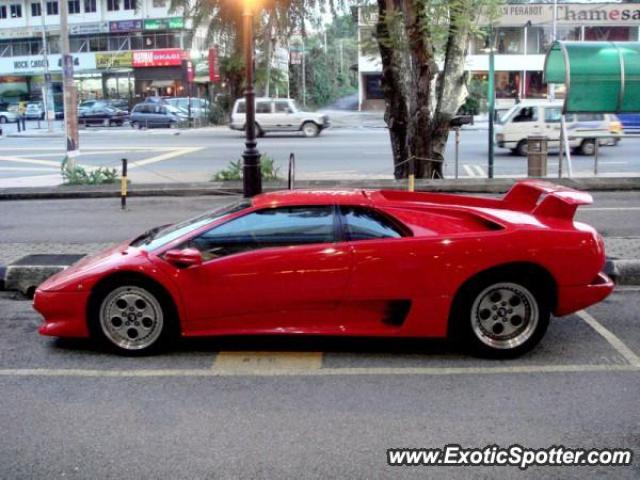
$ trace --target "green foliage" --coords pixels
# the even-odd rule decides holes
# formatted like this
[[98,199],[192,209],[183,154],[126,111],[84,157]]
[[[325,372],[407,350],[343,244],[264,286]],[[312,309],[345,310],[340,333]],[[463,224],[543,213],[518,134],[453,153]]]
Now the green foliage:
[[89,171],[82,167],[78,166],[70,166],[68,157],[65,157],[61,166],[61,172],[63,179],[63,183],[66,185],[92,185],[113,184],[119,179],[116,168],[110,169],[102,167]]
[[[215,173],[211,179],[211,181],[237,181],[242,179],[243,173],[243,159],[239,159],[235,161],[230,161],[228,167]],[[271,157],[263,153],[260,160],[261,166],[262,179],[266,181],[271,181],[280,179],[279,174],[280,169],[275,164],[275,160]]]

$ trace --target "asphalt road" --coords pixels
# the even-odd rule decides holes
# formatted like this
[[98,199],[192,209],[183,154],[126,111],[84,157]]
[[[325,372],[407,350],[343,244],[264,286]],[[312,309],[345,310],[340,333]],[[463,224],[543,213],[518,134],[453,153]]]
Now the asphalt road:
[[[120,158],[127,157],[133,165],[130,174],[132,182],[207,181],[213,174],[239,158],[244,147],[242,135],[224,127],[185,131],[158,129],[146,131],[135,131],[128,127],[84,129],[81,134],[81,152],[78,162],[85,167],[120,167]],[[259,140],[259,150],[274,159],[282,177],[286,175],[289,153],[296,153],[297,179],[345,179],[392,178],[392,163],[388,131],[383,128],[335,128],[324,132],[318,138],[305,138],[297,134],[270,134]],[[59,183],[59,166],[63,154],[63,138],[6,138],[0,139],[0,187]],[[602,147],[599,162],[599,176],[640,176],[640,161],[636,154],[640,139],[635,136],[623,140],[618,147]],[[459,176],[464,177],[487,177],[487,129],[478,128],[461,131]],[[522,176],[526,174],[526,158],[514,156],[507,150],[496,149],[495,176]],[[593,176],[594,157],[573,156],[573,174],[577,176]],[[454,136],[451,135],[446,155],[445,176],[451,179],[454,175]],[[549,160],[549,175],[556,176],[558,160],[552,154]]]
[[[472,358],[441,341],[335,340],[319,338],[229,338],[182,342],[174,351],[155,357],[133,359],[108,355],[87,341],[65,342],[39,337],[35,331],[40,320],[27,302],[0,297],[0,478],[142,479],[269,478],[577,478],[637,479],[640,474],[640,409],[640,331],[637,327],[640,292],[625,289],[589,311],[598,324],[615,336],[612,344],[583,319],[575,315],[553,321],[541,345],[522,359],[500,362]],[[473,447],[521,445],[536,448],[558,445],[580,448],[628,447],[636,452],[632,467],[531,467],[523,472],[514,467],[391,467],[386,465],[386,448],[437,448],[453,443]],[[239,363],[227,362],[237,356]]]
[[[83,199],[6,201],[0,202],[0,244],[20,242],[43,243],[49,242],[64,243],[117,242],[131,237],[149,228],[191,217],[199,213],[239,199],[235,196],[206,196],[202,197],[133,197],[129,199],[127,211],[121,211],[119,199]],[[621,237],[640,236],[640,192],[593,192],[594,205],[579,208],[577,218],[596,227],[603,235]]]

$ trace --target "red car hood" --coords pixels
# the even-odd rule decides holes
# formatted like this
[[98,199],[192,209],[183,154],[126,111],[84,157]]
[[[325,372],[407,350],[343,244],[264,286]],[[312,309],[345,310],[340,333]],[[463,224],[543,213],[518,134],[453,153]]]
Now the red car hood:
[[86,278],[94,276],[100,272],[109,271],[120,268],[125,264],[130,263],[132,259],[142,257],[147,258],[147,252],[129,245],[130,241],[126,241],[93,254],[84,257],[76,263],[52,276],[39,286],[38,289],[44,291],[58,291],[62,290],[75,289],[77,284]]

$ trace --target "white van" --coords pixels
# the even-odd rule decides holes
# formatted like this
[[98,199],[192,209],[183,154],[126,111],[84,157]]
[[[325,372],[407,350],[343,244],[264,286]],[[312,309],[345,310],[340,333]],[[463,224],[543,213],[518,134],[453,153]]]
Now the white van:
[[[306,137],[315,137],[323,130],[330,127],[329,117],[323,114],[304,111],[298,108],[294,100],[285,98],[256,98],[256,124],[258,137],[268,132],[286,132],[301,131]],[[245,130],[245,116],[246,108],[244,99],[237,99],[234,105],[231,116],[230,128],[236,130]]]
[[[513,153],[523,156],[527,156],[527,137],[531,135],[541,135],[549,138],[549,149],[558,149],[559,145],[562,105],[561,101],[552,102],[544,100],[524,101],[515,105],[505,114],[501,118],[500,122],[495,128],[495,141],[498,147],[511,149]],[[598,113],[583,113],[579,114],[566,114],[566,122],[570,148],[576,152],[586,155],[593,155],[595,151],[595,138],[571,138],[572,134],[577,133],[584,137],[585,134],[604,135],[609,134],[618,135],[622,133],[622,125],[614,115]],[[599,138],[599,145],[617,145],[620,138],[613,136],[609,138]]]

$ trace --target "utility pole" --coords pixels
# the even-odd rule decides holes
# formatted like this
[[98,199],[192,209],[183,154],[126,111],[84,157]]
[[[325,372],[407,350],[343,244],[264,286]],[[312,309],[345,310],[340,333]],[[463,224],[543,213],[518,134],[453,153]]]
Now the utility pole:
[[40,0],[40,12],[42,28],[43,61],[43,87],[42,94],[45,117],[47,121],[47,127],[49,132],[53,132],[53,125],[52,121],[55,117],[55,109],[52,101],[51,88],[51,81],[48,64],[48,43],[46,31],[45,16],[46,12],[45,7],[45,0]]
[[77,95],[74,83],[73,58],[70,52],[68,25],[68,2],[63,0],[59,2],[60,8],[60,34],[62,61],[64,113],[67,160],[70,167],[75,167],[79,146],[78,118],[77,105]]
[[[553,13],[552,34],[552,43],[557,42],[557,0],[554,0],[553,7]],[[550,100],[555,100],[555,90],[554,85],[548,83],[547,90],[548,90],[547,95]]]

